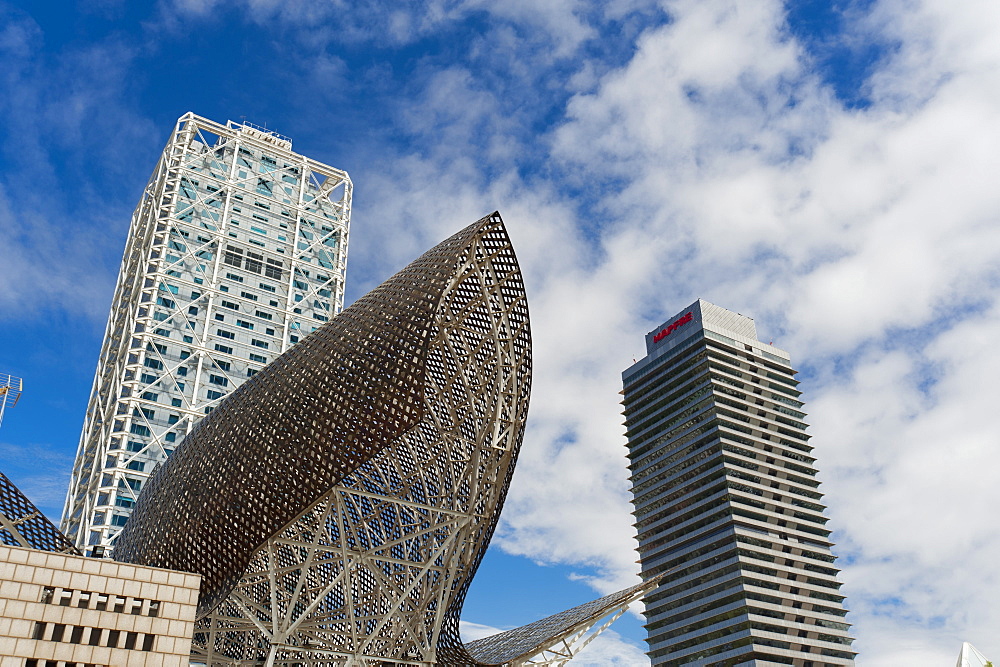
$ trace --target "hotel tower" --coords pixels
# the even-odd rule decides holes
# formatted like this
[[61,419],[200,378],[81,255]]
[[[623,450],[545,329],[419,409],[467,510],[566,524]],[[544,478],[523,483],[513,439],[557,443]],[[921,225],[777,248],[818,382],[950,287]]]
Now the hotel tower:
[[743,666],[790,665],[801,667],[853,665],[854,657],[831,541],[797,381],[787,353],[758,340],[753,320],[700,299],[645,336],[647,355],[623,373],[624,401],[634,507],[643,580],[666,573],[659,587],[645,598],[649,653],[653,665]]
[[62,529],[87,555],[105,553],[129,517],[144,483],[202,417],[212,411],[218,402],[269,362],[342,310],[352,187],[348,174],[293,152],[290,139],[247,123],[220,124],[188,113],[178,120],[133,215],[62,519]]

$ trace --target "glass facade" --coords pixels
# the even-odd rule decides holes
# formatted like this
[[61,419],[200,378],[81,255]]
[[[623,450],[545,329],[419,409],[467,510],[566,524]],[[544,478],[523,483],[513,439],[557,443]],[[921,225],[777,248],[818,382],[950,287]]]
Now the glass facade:
[[187,113],[178,123],[134,214],[62,520],[62,528],[81,549],[108,548],[127,519],[147,478],[206,413],[265,365],[342,309],[352,186],[347,174],[292,152],[289,139],[247,124],[228,122],[225,126]]
[[796,665],[800,667],[853,664],[854,654],[824,512],[797,380],[786,353],[758,340],[752,320],[700,300],[646,336],[647,356],[623,373],[626,428],[643,579],[666,573],[662,584],[645,598],[649,653],[653,665]]

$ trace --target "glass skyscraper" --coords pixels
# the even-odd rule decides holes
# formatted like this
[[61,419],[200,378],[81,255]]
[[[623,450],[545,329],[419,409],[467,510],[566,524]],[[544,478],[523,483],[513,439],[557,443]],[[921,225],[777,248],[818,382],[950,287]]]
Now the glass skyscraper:
[[645,598],[649,653],[653,665],[745,666],[790,665],[801,667],[852,665],[854,658],[828,530],[797,381],[787,353],[758,340],[753,320],[700,299],[646,336],[647,356],[623,373],[626,428],[643,579],[666,573],[664,581]]
[[87,554],[107,550],[126,521],[147,478],[203,416],[212,411],[217,402],[272,360],[342,309],[352,188],[348,174],[293,152],[290,139],[247,123],[216,123],[189,113],[178,121],[134,213],[63,514],[62,529]]

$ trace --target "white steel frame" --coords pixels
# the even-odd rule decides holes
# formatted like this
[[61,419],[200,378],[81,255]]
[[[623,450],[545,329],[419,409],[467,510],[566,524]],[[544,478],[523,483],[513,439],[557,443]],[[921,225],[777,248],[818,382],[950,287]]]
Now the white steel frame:
[[[180,118],[134,213],[62,519],[62,527],[79,548],[111,545],[146,479],[199,420],[251,374],[342,309],[353,183],[345,172],[292,152],[289,139],[246,123],[220,124],[190,113]],[[229,247],[242,251],[238,268],[229,262],[239,255]]]

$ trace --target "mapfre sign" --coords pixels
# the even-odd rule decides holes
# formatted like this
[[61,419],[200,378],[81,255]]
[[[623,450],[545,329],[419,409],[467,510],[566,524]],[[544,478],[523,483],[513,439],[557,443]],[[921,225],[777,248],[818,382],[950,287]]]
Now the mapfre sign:
[[672,333],[681,326],[690,322],[693,318],[693,312],[688,312],[653,336],[653,342],[657,343]]

